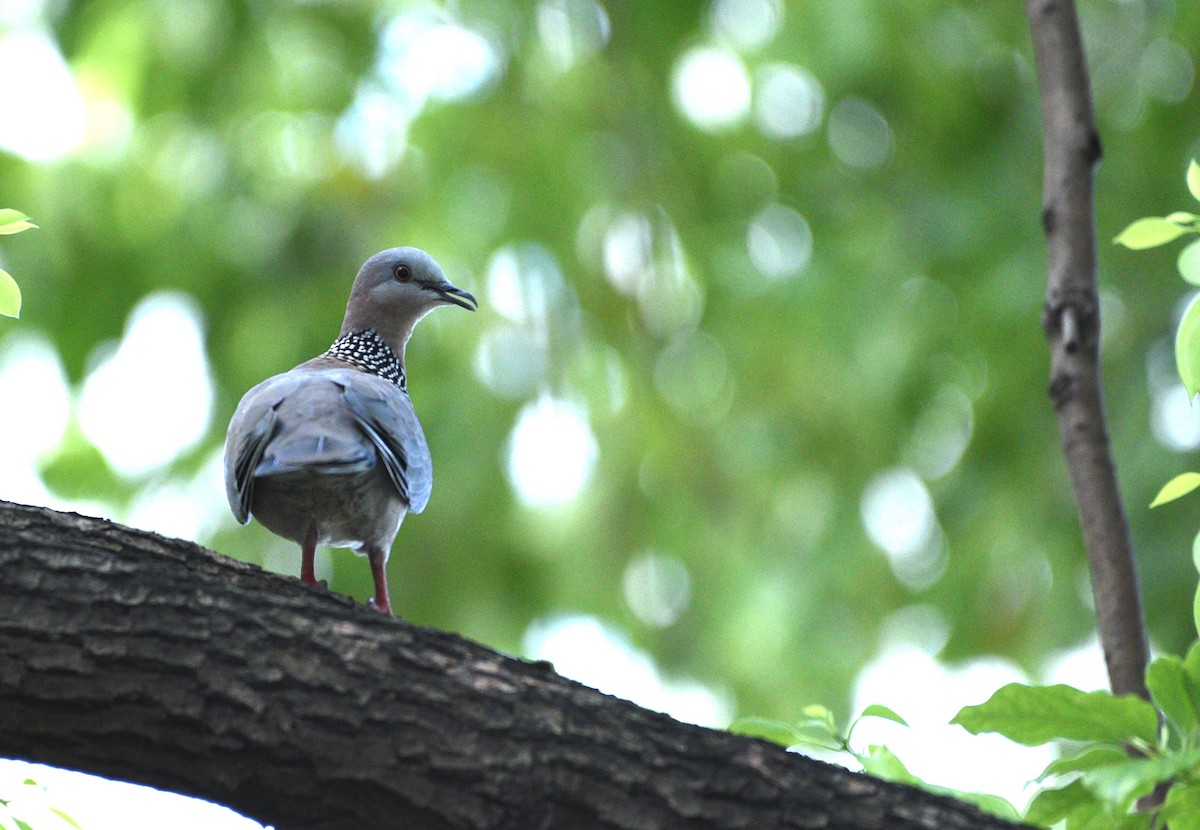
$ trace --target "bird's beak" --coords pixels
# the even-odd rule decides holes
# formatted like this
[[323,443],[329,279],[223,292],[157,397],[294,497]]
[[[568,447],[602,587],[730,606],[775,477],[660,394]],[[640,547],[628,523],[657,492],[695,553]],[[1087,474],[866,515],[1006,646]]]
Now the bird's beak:
[[435,292],[443,302],[454,304],[471,311],[477,310],[478,302],[472,294],[449,283],[445,282],[440,284],[427,285],[426,288]]

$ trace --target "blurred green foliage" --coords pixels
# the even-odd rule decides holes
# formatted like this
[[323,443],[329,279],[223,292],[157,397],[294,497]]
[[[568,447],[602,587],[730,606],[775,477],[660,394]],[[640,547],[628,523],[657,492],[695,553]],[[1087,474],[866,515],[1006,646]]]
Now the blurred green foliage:
[[[1092,631],[1084,556],[1047,390],[1047,352],[1039,321],[1045,287],[1040,120],[1025,19],[1019,3],[818,1],[748,3],[607,2],[599,23],[589,2],[237,2],[233,0],[92,0],[48,5],[32,25],[48,25],[89,103],[83,146],[61,158],[37,162],[0,152],[0,202],[22,206],[44,230],[5,243],[6,264],[23,278],[24,318],[0,323],[0,332],[45,331],[61,354],[72,384],[83,382],[98,344],[120,336],[131,308],[151,290],[187,291],[202,307],[217,400],[207,439],[151,480],[191,475],[221,442],[231,409],[250,385],[324,350],[335,336],[355,268],[375,250],[406,243],[430,250],[453,281],[481,296],[479,315],[439,313],[422,324],[408,353],[411,392],[434,454],[435,490],[428,511],[405,522],[390,560],[394,606],[403,617],[516,652],[531,620],[557,613],[591,613],[625,632],[664,666],[733,693],[740,712],[794,719],[805,701],[846,702],[856,671],[881,647],[899,610],[920,604],[945,625],[945,659],[1000,653],[1035,671],[1053,650],[1075,645]],[[1183,291],[1167,253],[1101,250],[1108,416],[1142,570],[1153,641],[1178,653],[1191,638],[1193,507],[1144,510],[1163,480],[1193,463],[1157,441],[1150,426]],[[1193,78],[1200,4],[1162,0],[1081,0],[1105,159],[1098,174],[1100,238],[1187,196],[1180,174],[1200,149],[1200,108]],[[553,508],[523,506],[505,475],[509,436],[522,407],[545,392],[586,406],[599,456],[580,498]],[[475,32],[496,62],[475,88],[401,100],[386,43],[406,14]],[[697,126],[681,111],[673,75],[688,50],[716,44],[745,67],[751,110],[723,125]],[[864,495],[883,472],[903,470],[887,480],[931,495],[937,523],[922,548],[891,563],[864,530]],[[73,428],[59,451],[41,460],[44,481],[61,496],[128,505],[147,479],[121,479]],[[670,625],[648,623],[625,602],[622,577],[649,550],[687,567],[688,604]],[[765,82],[779,65],[818,82],[817,121],[794,135],[771,133]],[[261,563],[279,544],[262,529],[227,523],[203,541],[229,555]],[[337,553],[333,588],[364,597],[370,586],[365,563]],[[519,313],[497,306],[497,252],[506,250],[519,275]],[[766,10],[768,37],[755,43],[752,14]],[[468,59],[478,41],[448,41]],[[394,59],[402,76],[421,61]]]

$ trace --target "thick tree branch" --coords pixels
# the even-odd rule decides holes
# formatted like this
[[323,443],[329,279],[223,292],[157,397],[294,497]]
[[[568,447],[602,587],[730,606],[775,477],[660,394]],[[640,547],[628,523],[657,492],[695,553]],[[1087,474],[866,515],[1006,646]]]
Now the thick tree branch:
[[353,602],[197,547],[93,519],[0,502],[0,755],[70,767],[208,798],[280,828],[743,828],[999,828],[1016,826],[981,814],[971,806],[810,760],[760,741],[682,724],[565,679],[547,667],[506,657],[449,634],[420,629],[357,606]]
[[1101,155],[1101,143],[1095,126],[1085,58],[1073,0],[1027,0],[1026,9],[1032,32],[1044,125],[1045,145],[1043,222],[1048,238],[1049,282],[1043,322],[1051,350],[1050,394],[1057,413],[1061,437],[1090,564],[1098,627],[1113,693],[1147,696],[1144,679],[1148,653],[1138,574],[1112,456],[1104,413],[1099,362],[1100,321],[1097,291],[1093,175]]

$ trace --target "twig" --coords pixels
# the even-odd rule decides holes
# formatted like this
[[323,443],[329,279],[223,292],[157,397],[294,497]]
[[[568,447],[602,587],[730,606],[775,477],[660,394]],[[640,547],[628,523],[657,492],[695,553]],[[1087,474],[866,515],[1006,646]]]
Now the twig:
[[1051,392],[1090,564],[1097,622],[1113,693],[1148,697],[1144,681],[1148,652],[1138,575],[1125,514],[1118,486],[1104,414],[1099,363],[1099,305],[1097,296],[1093,174],[1101,155],[1101,144],[1095,125],[1083,46],[1073,0],[1025,0],[1032,33],[1043,117],[1045,151],[1043,221],[1048,240],[1049,280],[1043,323],[1051,351]]

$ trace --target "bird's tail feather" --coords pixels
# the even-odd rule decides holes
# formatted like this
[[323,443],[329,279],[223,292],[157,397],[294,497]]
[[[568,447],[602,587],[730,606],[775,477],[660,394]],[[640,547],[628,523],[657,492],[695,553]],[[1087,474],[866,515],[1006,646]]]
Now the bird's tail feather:
[[300,472],[308,472],[320,474],[348,474],[367,470],[376,465],[374,447],[356,442],[341,440],[327,436],[303,436],[281,443],[274,443],[268,448],[253,473],[256,478]]

